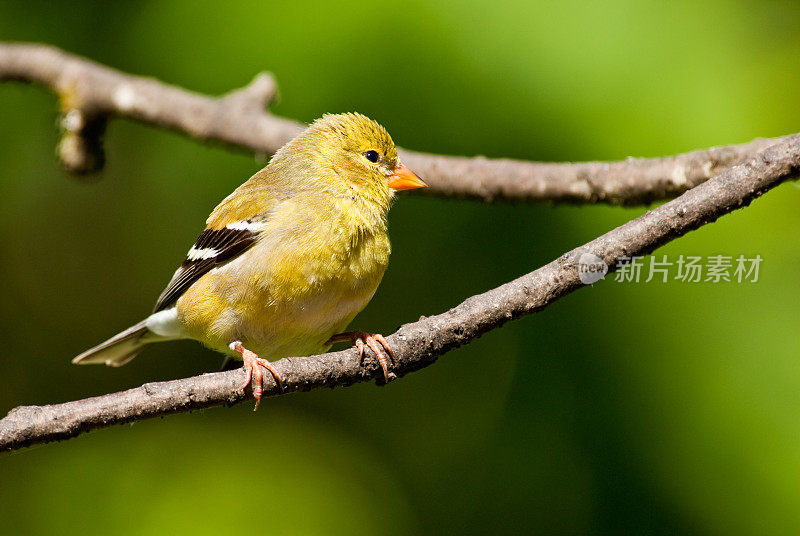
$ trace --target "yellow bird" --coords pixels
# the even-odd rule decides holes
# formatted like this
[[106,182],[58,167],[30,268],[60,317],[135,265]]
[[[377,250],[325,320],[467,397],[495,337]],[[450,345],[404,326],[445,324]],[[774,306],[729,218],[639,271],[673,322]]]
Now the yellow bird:
[[155,342],[191,338],[225,354],[242,360],[248,376],[243,389],[254,380],[253,391],[257,406],[263,392],[263,366],[282,388],[282,379],[268,360],[326,352],[335,341],[351,340],[362,355],[366,344],[376,355],[388,382],[388,368],[384,349],[391,356],[391,347],[381,335],[357,331],[341,333],[373,296],[387,267],[390,251],[386,219],[395,191],[425,187],[425,183],[400,162],[392,139],[382,126],[359,113],[324,116],[276,152],[268,165],[235,190],[212,211],[205,228],[157,301],[153,315],[75,358],[72,363],[122,366],[134,358],[144,347]]

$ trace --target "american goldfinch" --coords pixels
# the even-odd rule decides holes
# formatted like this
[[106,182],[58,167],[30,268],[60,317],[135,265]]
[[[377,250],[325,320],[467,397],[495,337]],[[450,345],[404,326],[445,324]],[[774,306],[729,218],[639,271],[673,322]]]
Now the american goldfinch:
[[372,298],[388,264],[390,248],[386,217],[396,191],[425,187],[425,183],[399,161],[394,143],[385,128],[359,113],[325,115],[275,153],[268,165],[239,187],[213,210],[203,231],[157,301],[154,312],[144,320],[75,358],[72,363],[120,366],[130,362],[147,344],[189,338],[243,362],[248,377],[242,388],[252,383],[257,406],[262,394],[263,366],[282,388],[282,378],[268,360],[290,357],[326,352],[335,341],[352,340],[363,358],[365,345],[373,350],[388,382],[388,367],[384,349],[391,357],[391,348],[383,336],[359,331],[341,333]]

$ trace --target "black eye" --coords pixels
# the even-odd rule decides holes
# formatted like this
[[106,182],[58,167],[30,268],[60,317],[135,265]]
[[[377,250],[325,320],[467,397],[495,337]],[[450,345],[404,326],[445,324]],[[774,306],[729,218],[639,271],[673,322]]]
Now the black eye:
[[377,163],[379,159],[379,154],[377,151],[373,150],[369,150],[364,153],[364,157],[368,160],[373,163]]

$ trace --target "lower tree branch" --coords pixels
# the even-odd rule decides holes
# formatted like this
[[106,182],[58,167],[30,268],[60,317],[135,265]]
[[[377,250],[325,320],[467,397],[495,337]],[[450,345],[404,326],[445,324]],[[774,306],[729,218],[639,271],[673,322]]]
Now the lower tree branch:
[[[395,374],[401,376],[429,365],[449,350],[462,346],[513,319],[539,311],[582,286],[576,266],[581,255],[588,252],[600,257],[613,271],[618,259],[648,254],[658,247],[749,203],[765,192],[797,174],[800,169],[800,138],[800,134],[787,138],[757,154],[747,162],[726,171],[669,202],[565,254],[539,269],[485,293],[471,297],[449,311],[405,325],[388,338],[396,354]],[[151,383],[131,390],[55,405],[17,407],[0,421],[0,450],[12,450],[37,443],[66,439],[97,428],[211,406],[238,403],[248,395],[238,388],[245,376],[242,369],[165,382]],[[284,380],[288,392],[351,384],[383,376],[379,368],[371,360],[362,367],[354,349],[314,356],[287,358],[274,363]],[[264,396],[282,395],[268,374]]]
[[[201,140],[211,140],[263,154],[271,154],[303,129],[300,123],[274,116],[266,109],[276,92],[275,82],[269,73],[261,73],[246,88],[218,98],[202,95],[149,78],[130,75],[48,46],[32,44],[0,43],[0,81],[14,80],[39,83],[58,94],[63,114],[64,136],[58,150],[62,163],[72,172],[83,173],[98,170],[104,163],[100,142],[106,118],[117,117],[130,119],[180,132]],[[478,157],[446,156],[403,150],[400,157],[430,185],[421,194],[477,199],[487,201],[547,201],[577,203],[643,204],[672,198],[712,177],[724,169],[744,162],[760,150],[784,138],[754,140],[746,144],[702,150],[663,158],[633,159],[618,162],[546,163]]]

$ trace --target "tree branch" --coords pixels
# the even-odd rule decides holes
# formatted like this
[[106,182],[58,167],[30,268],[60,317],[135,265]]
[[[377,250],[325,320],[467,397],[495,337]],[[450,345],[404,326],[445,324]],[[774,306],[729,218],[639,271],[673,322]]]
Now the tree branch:
[[[188,91],[153,79],[130,75],[48,46],[32,44],[0,43],[0,81],[13,80],[39,83],[58,94],[63,114],[62,126],[65,132],[57,150],[62,162],[72,172],[85,173],[98,170],[104,162],[100,141],[107,118],[116,117],[131,119],[180,132],[201,140],[211,140],[263,154],[271,154],[302,130],[302,124],[272,115],[266,108],[275,94],[275,82],[268,73],[259,74],[246,88],[215,98]],[[401,155],[405,163],[423,177],[429,185],[421,194],[477,199],[487,201],[545,201],[579,203],[644,204],[675,197],[725,169],[746,161],[761,149],[785,138],[755,140],[745,144],[697,151],[669,157],[646,159],[628,159],[620,162],[546,163],[478,157],[445,156],[402,150]]]
[[[582,286],[576,266],[581,255],[588,252],[597,255],[613,270],[619,258],[646,255],[662,245],[743,206],[783,181],[796,176],[800,166],[800,133],[789,137],[759,153],[749,161],[726,171],[669,202],[567,253],[539,269],[485,293],[471,297],[449,311],[405,325],[388,338],[396,354],[395,373],[400,376],[429,365],[449,350],[462,346],[513,319],[539,311]],[[17,407],[0,421],[0,450],[11,450],[37,443],[66,439],[100,427],[217,405],[237,403],[248,396],[238,388],[244,378],[242,369],[171,381],[147,384],[131,390],[55,405]],[[354,349],[309,357],[286,358],[273,363],[283,377],[288,392],[351,384],[380,376],[380,369],[370,360],[365,368],[361,366]],[[264,396],[282,395],[268,374]]]

